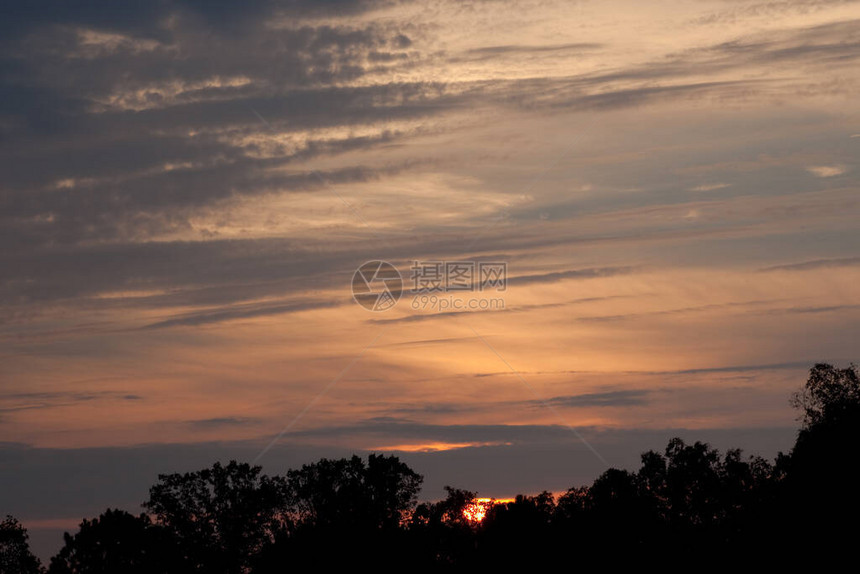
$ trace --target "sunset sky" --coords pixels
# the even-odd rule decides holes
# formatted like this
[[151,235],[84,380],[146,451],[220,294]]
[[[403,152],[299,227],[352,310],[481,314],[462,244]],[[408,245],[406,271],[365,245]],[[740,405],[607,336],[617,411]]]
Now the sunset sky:
[[[3,7],[0,24],[0,514],[13,513],[30,529],[37,548],[58,549],[61,532],[112,505],[136,512],[159,473],[196,470],[219,460],[255,460],[271,474],[325,457],[373,451],[396,454],[425,476],[424,499],[441,498],[445,483],[497,497],[584,485],[609,466],[635,467],[640,453],[676,436],[771,457],[792,446],[797,422],[788,401],[814,363],[856,361],[860,327],[860,113],[860,3],[839,0],[361,1],[90,3],[45,0]],[[408,281],[413,261],[494,261],[508,264],[502,309],[414,310],[409,292],[389,311],[371,312],[356,304],[350,292],[354,270],[368,260],[390,261]]]

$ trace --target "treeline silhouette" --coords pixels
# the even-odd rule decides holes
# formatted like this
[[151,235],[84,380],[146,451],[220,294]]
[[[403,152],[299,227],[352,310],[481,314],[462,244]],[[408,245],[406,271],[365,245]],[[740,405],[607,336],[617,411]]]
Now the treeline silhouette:
[[[609,468],[589,486],[572,488],[557,498],[547,492],[489,506],[483,521],[470,520],[464,511],[475,503],[476,493],[446,486],[447,497],[439,502],[416,504],[423,478],[394,456],[373,455],[335,460],[324,459],[278,476],[265,476],[259,467],[233,462],[189,473],[160,475],[139,515],[116,509],[81,523],[77,534],[64,534],[64,547],[49,561],[48,574],[272,573],[313,568],[432,571],[527,569],[647,566],[751,569],[754,564],[797,566],[806,559],[820,566],[825,558],[852,558],[860,534],[857,474],[860,459],[860,381],[856,365],[843,369],[820,363],[812,368],[805,386],[791,398],[802,420],[794,449],[772,461],[743,455],[737,448],[722,454],[705,443],[672,439],[662,452],[646,451],[636,472]],[[12,574],[46,572],[27,547],[27,532],[10,516],[0,526],[0,572]]]

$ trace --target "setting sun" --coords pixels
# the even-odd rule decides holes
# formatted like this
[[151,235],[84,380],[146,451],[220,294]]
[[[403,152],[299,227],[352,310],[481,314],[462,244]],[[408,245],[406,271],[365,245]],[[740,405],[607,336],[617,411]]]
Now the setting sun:
[[515,502],[513,498],[505,499],[483,498],[476,498],[473,502],[469,504],[464,508],[463,513],[466,519],[473,523],[478,523],[482,522],[490,508],[494,505]]

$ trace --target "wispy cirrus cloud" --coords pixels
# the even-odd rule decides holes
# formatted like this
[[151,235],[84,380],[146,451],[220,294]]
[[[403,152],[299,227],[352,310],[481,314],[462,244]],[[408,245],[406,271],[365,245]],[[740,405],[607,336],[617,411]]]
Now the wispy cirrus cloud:
[[843,267],[850,267],[860,264],[860,257],[849,257],[847,258],[819,259],[794,263],[772,266],[762,269],[762,271],[800,271],[815,270],[824,268]]
[[847,169],[843,166],[812,166],[807,168],[807,171],[818,177],[824,178],[833,177],[844,174]]
[[631,390],[610,391],[598,393],[588,393],[576,395],[553,397],[548,398],[545,402],[558,407],[622,407],[639,406],[647,404],[650,391],[642,389],[629,389]]

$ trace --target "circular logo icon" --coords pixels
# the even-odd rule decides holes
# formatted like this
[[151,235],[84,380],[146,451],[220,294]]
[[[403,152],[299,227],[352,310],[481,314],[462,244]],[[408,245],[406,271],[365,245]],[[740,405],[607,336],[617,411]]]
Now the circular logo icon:
[[352,283],[352,292],[354,300],[365,309],[372,311],[384,311],[393,307],[401,297],[403,286],[400,272],[391,264],[384,261],[374,260],[362,264],[354,273]]

